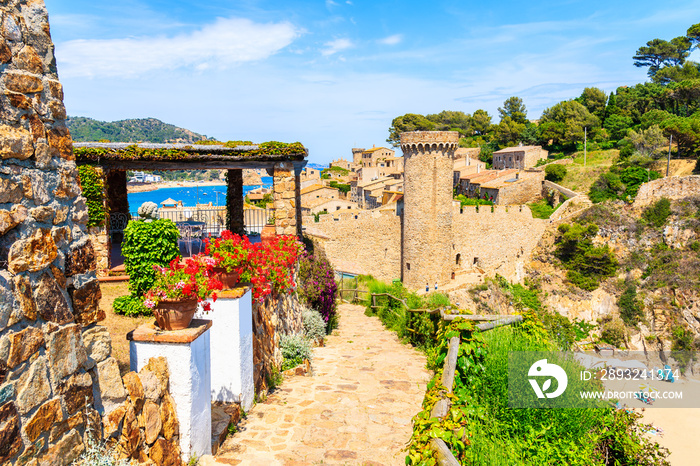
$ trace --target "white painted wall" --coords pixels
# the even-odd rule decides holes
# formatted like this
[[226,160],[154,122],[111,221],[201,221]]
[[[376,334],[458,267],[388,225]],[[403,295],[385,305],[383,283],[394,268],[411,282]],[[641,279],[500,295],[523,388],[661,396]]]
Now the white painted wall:
[[184,460],[188,461],[190,457],[211,454],[211,381],[210,350],[210,332],[208,329],[194,341],[189,343],[130,342],[130,369],[137,372],[145,366],[151,357],[165,357],[170,371],[170,393],[175,403],[179,424],[181,450]]
[[252,318],[252,294],[249,289],[241,298],[232,299],[226,298],[219,298],[212,306],[212,311],[206,314],[199,309],[195,318],[212,320],[211,335],[211,364],[212,376],[211,385],[212,401],[239,402],[245,411],[249,411],[253,404],[254,398],[253,331]]

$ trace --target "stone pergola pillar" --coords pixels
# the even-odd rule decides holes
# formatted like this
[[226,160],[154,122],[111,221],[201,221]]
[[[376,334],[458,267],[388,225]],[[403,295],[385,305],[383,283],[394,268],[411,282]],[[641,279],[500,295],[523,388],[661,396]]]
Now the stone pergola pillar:
[[301,236],[301,222],[298,220],[297,209],[300,217],[300,191],[298,190],[299,182],[299,176],[295,174],[295,168],[293,162],[279,162],[274,165],[273,172],[274,194],[275,223],[277,235],[296,235]]
[[127,176],[125,170],[106,169],[105,172],[106,205],[108,213],[123,213],[129,216],[129,207],[127,189]]
[[245,234],[244,213],[243,184],[243,176],[242,169],[230,169],[226,171],[228,183],[227,188],[227,208],[228,228],[232,233]]

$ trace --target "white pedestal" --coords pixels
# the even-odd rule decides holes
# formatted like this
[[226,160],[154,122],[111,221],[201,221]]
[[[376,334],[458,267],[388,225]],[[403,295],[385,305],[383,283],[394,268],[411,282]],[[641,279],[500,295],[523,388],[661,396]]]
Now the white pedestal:
[[198,312],[195,318],[202,319],[210,319],[213,323],[210,331],[211,351],[211,393],[213,401],[232,402],[240,402],[243,409],[248,412],[253,405],[254,397],[253,331],[252,318],[252,294],[249,288],[242,287],[222,292],[216,302],[212,304],[212,311],[208,313]]
[[190,457],[211,454],[211,376],[210,353],[210,332],[211,322],[206,320],[193,320],[188,329],[164,332],[155,331],[152,324],[144,324],[129,334],[130,344],[130,369],[137,372],[145,366],[151,357],[166,357],[170,374],[170,393],[175,403],[179,424],[180,445],[184,461],[188,461]]

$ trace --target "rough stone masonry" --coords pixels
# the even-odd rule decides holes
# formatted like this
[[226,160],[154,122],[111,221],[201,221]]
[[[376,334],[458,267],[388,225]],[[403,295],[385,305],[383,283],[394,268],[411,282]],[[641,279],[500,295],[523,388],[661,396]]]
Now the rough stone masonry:
[[[108,424],[116,442],[132,455],[137,451],[130,446],[139,444],[141,433],[136,417],[141,411],[128,410],[132,383],[124,385],[116,361],[111,355],[111,341],[108,331],[96,323],[103,318],[98,307],[101,291],[95,275],[95,256],[93,247],[86,234],[87,208],[79,188],[70,135],[66,126],[62,87],[58,79],[46,8],[42,0],[8,0],[0,3],[0,458],[0,464],[65,465],[76,459],[85,448],[86,427],[89,422],[96,439],[102,439],[102,416],[115,422]],[[169,455],[170,443],[152,431],[150,435],[161,457],[179,458],[176,451]],[[118,413],[121,408],[128,412],[120,417]]]

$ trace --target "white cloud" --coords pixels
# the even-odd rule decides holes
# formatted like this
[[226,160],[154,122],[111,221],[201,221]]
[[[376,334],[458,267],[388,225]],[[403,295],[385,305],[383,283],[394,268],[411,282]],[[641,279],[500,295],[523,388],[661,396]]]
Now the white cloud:
[[197,69],[218,68],[227,68],[239,63],[262,60],[284,48],[297,38],[303,32],[287,22],[262,24],[239,18],[219,18],[214,22],[192,32],[171,37],[159,36],[101,40],[73,40],[57,45],[56,51],[61,77],[72,77],[76,76],[97,77],[115,76],[134,77],[151,71],[189,67]]
[[342,39],[337,39],[326,43],[323,45],[327,48],[321,51],[324,56],[329,56],[346,49],[353,47],[354,44],[348,39],[344,38],[340,38]]
[[396,34],[384,38],[377,41],[379,43],[385,45],[396,45],[403,41],[403,36],[400,34]]

